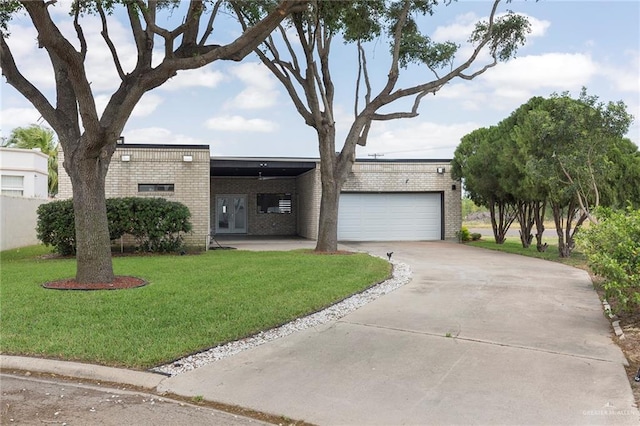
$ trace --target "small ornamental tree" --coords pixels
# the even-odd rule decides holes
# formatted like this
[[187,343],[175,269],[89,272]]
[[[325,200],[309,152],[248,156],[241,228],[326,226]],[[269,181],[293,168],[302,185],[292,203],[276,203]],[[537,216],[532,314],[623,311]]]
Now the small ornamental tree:
[[588,263],[593,272],[605,279],[603,286],[608,298],[613,298],[621,309],[631,309],[640,307],[640,210],[629,207],[626,211],[620,210],[614,211],[603,209],[595,210],[599,222],[581,230],[577,237],[578,246],[587,257]]
[[583,89],[578,99],[573,99],[566,93],[552,95],[529,111],[517,126],[518,141],[529,148],[528,172],[536,181],[536,185],[546,188],[558,236],[558,249],[561,257],[569,257],[575,245],[574,238],[576,232],[586,220],[597,224],[597,219],[591,212],[603,202],[601,192],[606,191],[612,200],[612,181],[608,178],[621,164],[612,163],[607,154],[620,144],[633,119],[622,102],[604,104],[598,101],[597,97],[591,96]]
[[516,200],[505,188],[504,182],[501,178],[503,165],[499,161],[505,141],[497,127],[477,129],[463,137],[454,154],[454,158],[452,162],[452,178],[463,180],[465,189],[471,198],[476,204],[485,206],[489,209],[492,228],[496,244],[504,244],[506,237],[506,233],[516,217]]

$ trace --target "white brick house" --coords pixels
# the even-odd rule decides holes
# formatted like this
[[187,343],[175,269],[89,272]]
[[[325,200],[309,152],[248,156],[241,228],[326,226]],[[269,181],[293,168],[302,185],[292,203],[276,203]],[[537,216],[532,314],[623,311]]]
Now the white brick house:
[[[193,231],[186,239],[189,245],[205,247],[209,235],[238,234],[252,236],[298,236],[315,239],[317,235],[321,193],[320,176],[320,161],[316,159],[221,157],[210,157],[208,145],[172,145],[120,144],[114,154],[107,177],[106,188],[107,197],[138,196],[162,197],[183,203],[191,210]],[[388,240],[453,240],[461,226],[461,191],[459,182],[452,180],[450,172],[450,160],[377,160],[357,160],[343,188],[340,201],[338,238],[343,241]],[[63,153],[59,157],[59,198],[71,197],[70,181],[62,166]]]

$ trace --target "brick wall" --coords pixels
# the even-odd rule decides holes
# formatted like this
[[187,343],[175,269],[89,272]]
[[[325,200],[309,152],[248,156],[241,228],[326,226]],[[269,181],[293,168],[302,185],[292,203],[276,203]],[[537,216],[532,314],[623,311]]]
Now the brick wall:
[[[106,179],[105,191],[107,198],[132,196],[145,197],[159,197],[182,203],[188,207],[191,213],[192,232],[185,236],[186,245],[201,248],[206,248],[206,240],[209,233],[209,189],[210,155],[208,146],[164,146],[160,148],[156,146],[140,147],[123,144],[118,146],[113,156]],[[72,198],[71,182],[62,165],[64,154],[60,150],[59,159],[59,189],[58,198]],[[138,192],[138,184],[174,184],[174,192]],[[185,155],[193,157],[191,162],[182,161]],[[122,161],[123,156],[129,156],[129,161]]]
[[[448,240],[456,240],[456,234],[460,229],[462,221],[461,214],[461,192],[460,183],[452,179],[450,171],[451,167],[449,162],[356,162],[349,176],[342,189],[343,192],[437,192],[444,193],[444,237]],[[445,168],[445,174],[437,174],[437,168]],[[452,189],[455,184],[456,190]]]
[[[179,147],[147,148],[132,147],[125,145],[119,147],[113,158],[107,178],[107,196],[161,196],[168,199],[183,202],[192,212],[193,234],[188,237],[188,244],[203,246],[209,231],[215,227],[216,195],[247,195],[247,235],[297,235],[313,239],[317,237],[321,190],[319,167],[295,178],[259,180],[255,178],[210,178],[209,148],[193,149]],[[342,190],[344,192],[436,192],[444,194],[444,238],[453,241],[461,226],[461,184],[451,178],[449,162],[395,162],[381,161],[377,162],[356,162]],[[257,214],[257,193],[292,193],[292,214]],[[138,183],[174,183],[175,193],[138,193]],[[62,166],[64,155],[59,153],[59,198],[71,197],[70,181]],[[188,163],[182,161],[182,155],[193,155],[193,161]],[[122,162],[122,155],[130,155],[130,162]],[[436,173],[439,167],[446,169],[444,174]]]
[[307,238],[313,239],[317,238],[320,206],[321,194],[321,185],[319,164],[316,169],[307,172],[301,175],[297,178],[298,192],[298,216],[297,231],[298,235]]
[[[216,195],[245,195],[247,204],[247,235],[267,235],[290,236],[297,235],[296,224],[299,210],[295,178],[281,178],[260,180],[256,177],[213,177],[210,184],[211,204],[211,227],[215,230],[216,206]],[[263,193],[267,194],[290,193],[292,201],[292,213],[258,213],[257,204],[257,195]]]

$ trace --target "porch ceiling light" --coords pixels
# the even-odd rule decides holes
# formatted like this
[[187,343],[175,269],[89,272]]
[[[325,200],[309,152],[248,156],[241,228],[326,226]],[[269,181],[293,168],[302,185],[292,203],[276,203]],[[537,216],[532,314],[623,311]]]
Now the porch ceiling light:
[[191,155],[183,155],[183,162],[192,162],[193,160],[193,156]]
[[130,155],[122,155],[121,157],[121,161],[124,162],[129,162],[131,158]]

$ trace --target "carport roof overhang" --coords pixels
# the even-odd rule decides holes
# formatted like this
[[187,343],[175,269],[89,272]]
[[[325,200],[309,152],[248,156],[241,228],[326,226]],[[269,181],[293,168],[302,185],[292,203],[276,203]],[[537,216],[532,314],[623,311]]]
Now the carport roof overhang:
[[295,177],[316,168],[317,161],[309,159],[292,159],[270,158],[212,158],[210,161],[210,175],[213,177],[256,177],[260,176],[267,177]]

